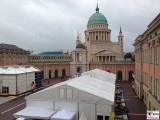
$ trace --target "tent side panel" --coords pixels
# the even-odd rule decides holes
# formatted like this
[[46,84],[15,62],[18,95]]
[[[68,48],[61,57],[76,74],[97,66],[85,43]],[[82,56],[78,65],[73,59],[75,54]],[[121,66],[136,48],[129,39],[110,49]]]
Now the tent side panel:
[[26,77],[27,80],[26,85],[26,89],[27,91],[31,90],[31,83],[34,82],[35,84],[35,73],[33,72],[31,73],[27,73],[27,79]]
[[26,92],[26,78],[25,74],[18,74],[17,77],[17,89],[19,89],[19,93],[23,93]]
[[112,105],[97,105],[97,114],[105,116],[110,116],[110,114],[112,111]]
[[79,103],[79,115],[80,117],[81,113],[85,113],[86,118],[88,119],[86,120],[96,120],[96,113],[95,104],[89,104],[83,103]]

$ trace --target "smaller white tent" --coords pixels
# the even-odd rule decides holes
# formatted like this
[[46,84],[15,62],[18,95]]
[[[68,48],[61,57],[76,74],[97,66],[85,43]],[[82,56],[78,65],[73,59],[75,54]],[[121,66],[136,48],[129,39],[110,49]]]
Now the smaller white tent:
[[112,73],[104,71],[100,69],[93,69],[95,70],[91,70],[83,73],[81,74],[84,75],[92,77],[97,79],[106,81],[115,85],[116,79],[116,75]]
[[37,119],[49,119],[55,112],[55,111],[47,109],[40,107],[26,107],[26,108],[18,112],[13,115],[15,118],[20,118],[18,117],[22,118],[26,118]]
[[52,116],[50,120],[75,120],[75,112],[68,111],[64,109],[60,111],[59,111]]

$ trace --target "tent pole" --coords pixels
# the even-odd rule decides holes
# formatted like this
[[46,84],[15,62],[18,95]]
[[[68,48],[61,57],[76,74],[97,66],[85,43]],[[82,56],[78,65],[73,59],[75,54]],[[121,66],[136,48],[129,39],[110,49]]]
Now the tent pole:
[[97,120],[97,104],[95,104],[95,120]]
[[78,120],[79,120],[79,101],[78,103]]

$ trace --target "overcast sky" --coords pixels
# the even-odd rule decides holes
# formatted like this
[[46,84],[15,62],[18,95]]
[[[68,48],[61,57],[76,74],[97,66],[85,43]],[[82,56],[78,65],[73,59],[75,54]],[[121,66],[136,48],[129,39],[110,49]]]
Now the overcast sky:
[[[78,31],[80,32],[82,37],[82,41],[84,41],[84,31],[86,30],[87,24],[89,18],[95,11],[97,0],[0,0],[0,43],[12,44],[17,46],[26,50],[32,50],[36,53],[47,51],[61,50],[68,51],[75,49],[75,43],[77,32]],[[141,34],[146,30],[149,23],[157,16],[160,11],[160,0],[99,0],[99,7],[100,11],[107,19],[109,25],[109,29],[111,29],[111,40],[116,43],[120,25],[122,29],[124,37],[124,51],[127,52],[135,50],[132,45],[136,37]]]

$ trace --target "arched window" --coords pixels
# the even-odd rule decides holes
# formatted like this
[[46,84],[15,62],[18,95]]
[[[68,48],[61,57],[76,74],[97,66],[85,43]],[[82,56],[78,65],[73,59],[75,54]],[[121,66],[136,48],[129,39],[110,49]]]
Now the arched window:
[[64,68],[62,71],[62,77],[66,76],[66,70]]
[[55,77],[58,77],[58,70],[56,68],[54,75],[55,73]]
[[49,70],[49,79],[51,79],[51,70]]
[[82,73],[81,67],[77,67],[77,73]]
[[118,71],[117,74],[117,80],[122,80],[122,71]]
[[133,81],[134,80],[133,76],[134,72],[133,71],[129,71],[128,75],[128,79],[129,81]]

